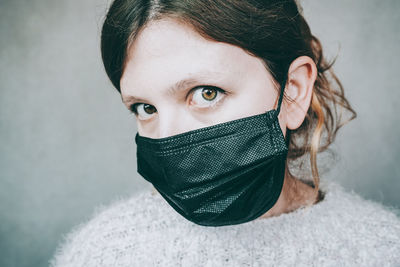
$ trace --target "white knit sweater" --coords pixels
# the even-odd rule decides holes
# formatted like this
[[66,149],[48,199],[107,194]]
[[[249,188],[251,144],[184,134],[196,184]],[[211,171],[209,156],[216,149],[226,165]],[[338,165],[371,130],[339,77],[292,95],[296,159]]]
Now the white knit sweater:
[[51,262],[51,266],[95,267],[104,266],[400,266],[400,220],[392,210],[378,203],[366,200],[335,183],[323,181],[320,188],[326,192],[324,200],[308,208],[301,208],[289,213],[265,219],[257,219],[247,223],[232,226],[212,227],[199,226],[185,219],[170,207],[162,197],[149,191],[141,192],[126,200],[119,201],[97,213],[89,222],[78,227],[65,238]]

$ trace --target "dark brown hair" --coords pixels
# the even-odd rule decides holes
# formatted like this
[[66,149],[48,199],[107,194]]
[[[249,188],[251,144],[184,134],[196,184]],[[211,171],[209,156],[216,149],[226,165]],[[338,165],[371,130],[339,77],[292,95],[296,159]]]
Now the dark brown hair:
[[[322,47],[318,39],[311,33],[310,29],[301,12],[299,4],[294,0],[145,0],[114,0],[107,13],[103,26],[101,37],[101,49],[103,62],[108,76],[115,88],[120,92],[120,82],[127,56],[127,51],[142,28],[150,21],[168,17],[176,19],[189,25],[206,39],[216,41],[228,43],[240,47],[249,54],[262,59],[277,85],[277,91],[286,85],[288,69],[292,61],[300,56],[308,56],[314,60],[318,73],[313,90],[311,103],[305,119],[298,129],[286,132],[289,150],[288,155],[287,170],[290,175],[288,162],[301,158],[305,153],[310,153],[311,170],[315,191],[319,190],[319,176],[316,158],[317,153],[326,150],[333,141],[339,128],[356,117],[356,113],[351,107],[344,95],[343,87],[331,68],[334,62],[328,63],[324,57]],[[346,121],[342,121],[342,112],[338,113],[338,108],[351,112],[351,117]],[[285,101],[293,101],[285,95]],[[326,138],[321,139],[324,132]]]

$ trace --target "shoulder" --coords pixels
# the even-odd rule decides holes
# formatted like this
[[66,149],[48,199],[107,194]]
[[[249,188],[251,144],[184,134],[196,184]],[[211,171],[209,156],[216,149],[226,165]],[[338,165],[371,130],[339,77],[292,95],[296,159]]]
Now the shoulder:
[[[342,186],[336,183],[325,181],[322,186],[322,190],[325,191],[325,201],[321,202],[321,205],[315,205],[315,211],[324,213],[328,216],[337,216],[342,219],[342,221],[356,224],[359,222],[370,224],[381,224],[387,222],[389,222],[397,228],[400,224],[400,217],[399,219],[400,210],[394,207],[386,206],[383,204],[376,201],[368,200],[359,195],[352,190],[346,189]],[[323,217],[321,213],[321,217]]]
[[398,210],[393,207],[389,207],[377,202],[365,199],[359,195],[335,183],[325,181],[325,184],[321,187],[326,191],[324,200],[311,207],[297,212],[299,215],[292,223],[296,222],[298,227],[297,230],[305,236],[309,242],[306,246],[311,246],[317,251],[326,256],[320,258],[321,260],[339,258],[344,261],[344,264],[352,263],[356,265],[377,265],[384,262],[393,266],[400,263],[400,221],[398,214]]
[[137,193],[132,197],[115,201],[110,205],[106,207],[97,208],[96,212],[92,215],[91,219],[75,227],[68,235],[64,237],[50,263],[51,266],[114,266],[117,258],[125,262],[129,257],[135,257],[134,253],[138,244],[143,243],[140,239],[144,237],[143,233],[159,224],[157,220],[166,216],[163,201],[150,190],[146,190]]

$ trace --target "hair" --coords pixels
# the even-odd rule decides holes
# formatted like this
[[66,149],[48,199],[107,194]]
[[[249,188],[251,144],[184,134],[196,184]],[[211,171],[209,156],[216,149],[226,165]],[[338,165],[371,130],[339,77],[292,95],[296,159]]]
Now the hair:
[[[105,18],[101,34],[101,53],[106,72],[114,87],[120,92],[120,81],[127,58],[127,52],[138,34],[148,22],[165,18],[172,18],[189,25],[205,39],[214,41],[223,42],[240,47],[248,53],[261,59],[273,78],[278,90],[283,90],[286,84],[289,66],[293,60],[300,56],[308,56],[315,62],[317,69],[317,75],[312,94],[311,104],[301,125],[295,130],[287,130],[286,140],[288,145],[288,153],[286,165],[286,170],[289,175],[296,177],[289,170],[289,163],[294,162],[309,153],[309,159],[314,190],[319,193],[319,174],[317,164],[317,153],[325,151],[335,139],[338,130],[345,124],[355,118],[356,114],[345,97],[343,86],[333,71],[332,66],[337,58],[330,62],[325,59],[320,41],[312,34],[308,25],[303,16],[300,5],[294,0],[177,0],[114,0],[111,5]],[[345,122],[342,118],[343,110],[350,112],[351,116]],[[283,98],[287,101],[293,101],[285,93]]]

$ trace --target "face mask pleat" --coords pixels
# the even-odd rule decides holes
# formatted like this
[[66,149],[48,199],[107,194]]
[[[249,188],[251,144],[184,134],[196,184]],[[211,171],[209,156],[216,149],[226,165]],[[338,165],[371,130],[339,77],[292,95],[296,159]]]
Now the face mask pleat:
[[276,110],[270,110],[268,112],[256,115],[222,123],[198,129],[168,137],[156,139],[141,136],[136,133],[135,140],[137,145],[141,145],[143,149],[147,149],[161,153],[166,152],[170,153],[175,149],[182,149],[189,148],[192,146],[212,141],[218,138],[225,138],[226,136],[230,136],[244,134],[251,131],[255,131],[264,129],[268,129],[273,122],[276,115]]

